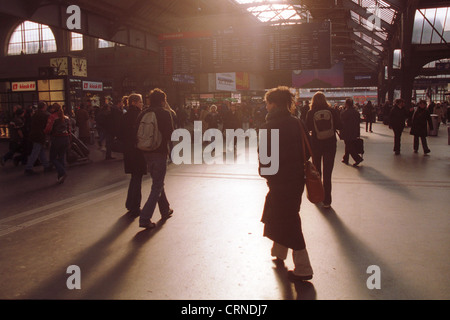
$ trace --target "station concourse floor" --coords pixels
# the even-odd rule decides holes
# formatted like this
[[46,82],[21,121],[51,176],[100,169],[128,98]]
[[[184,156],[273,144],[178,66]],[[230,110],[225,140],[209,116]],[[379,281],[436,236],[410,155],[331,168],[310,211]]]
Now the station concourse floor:
[[[157,208],[153,218],[158,227],[149,231],[138,227],[138,219],[129,216],[124,206],[129,178],[124,172],[122,154],[113,154],[117,160],[104,161],[104,153],[94,145],[89,146],[91,163],[69,167],[67,180],[61,185],[56,185],[56,172],[42,174],[41,166],[34,169],[40,173],[34,176],[24,176],[22,166],[16,167],[10,162],[0,169],[0,299],[99,299],[150,300],[290,300],[301,299],[336,300],[450,300],[450,202],[450,157],[446,125],[441,124],[438,137],[427,137],[431,152],[427,157],[421,150],[416,155],[412,149],[412,138],[407,127],[402,137],[402,153],[396,157],[393,153],[393,133],[378,121],[373,127],[373,133],[367,133],[361,123],[361,135],[365,142],[364,162],[357,168],[341,163],[344,143],[339,140],[333,174],[332,209],[311,204],[303,194],[301,209],[302,225],[314,273],[313,280],[298,284],[289,282],[286,272],[294,267],[290,252],[283,268],[276,268],[270,255],[271,241],[263,237],[263,225],[260,220],[267,188],[264,180],[258,176],[256,163],[212,165],[169,165],[165,182],[165,190],[174,212],[173,217],[163,223]],[[66,271],[73,264],[80,268],[81,289],[68,290],[66,283],[71,274]],[[369,289],[367,283],[372,274],[368,266],[379,266],[379,289]],[[143,204],[150,191],[151,181],[147,175],[143,183]],[[6,150],[8,143],[1,142],[0,147],[3,154]]]

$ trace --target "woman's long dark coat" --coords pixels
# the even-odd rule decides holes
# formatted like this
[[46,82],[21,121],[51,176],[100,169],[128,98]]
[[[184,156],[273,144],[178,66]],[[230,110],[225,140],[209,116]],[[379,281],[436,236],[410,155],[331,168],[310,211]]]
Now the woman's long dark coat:
[[134,106],[130,106],[127,112],[122,116],[121,123],[119,131],[119,139],[123,142],[124,148],[123,160],[124,162],[124,169],[125,173],[130,174],[141,174],[143,175],[147,173],[147,167],[145,159],[143,154],[140,150],[135,147],[136,145],[137,119],[140,113],[140,109]]
[[421,137],[426,137],[428,133],[427,122],[431,130],[433,129],[433,125],[431,117],[429,112],[427,109],[418,107],[415,111],[412,117],[411,130],[410,132],[412,136],[413,135]]
[[[261,168],[271,165],[263,165],[260,158],[260,175],[266,179],[269,189],[265,202],[264,209],[261,221],[265,224],[264,229],[264,235],[275,242],[289,248],[296,250],[300,250],[305,248],[305,243],[302,231],[299,212],[304,186],[304,166],[301,130],[299,120],[290,115],[288,111],[284,112],[277,108],[274,112],[270,112],[267,117],[267,122],[263,128],[268,130],[268,141],[271,142],[270,129],[279,129],[279,169],[277,173],[273,175],[262,175]],[[268,145],[269,152],[267,154],[271,154],[272,147],[270,143]],[[259,149],[260,156],[262,151],[260,144]],[[259,134],[263,134],[262,130]]]

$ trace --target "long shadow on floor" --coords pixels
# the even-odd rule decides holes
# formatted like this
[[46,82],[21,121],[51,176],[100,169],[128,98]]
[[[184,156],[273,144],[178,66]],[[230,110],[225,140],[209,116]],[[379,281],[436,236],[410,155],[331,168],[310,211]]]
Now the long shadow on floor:
[[83,274],[83,270],[91,270],[97,272],[96,266],[103,262],[111,254],[110,247],[129,226],[137,218],[127,213],[119,218],[116,222],[103,237],[91,246],[87,248],[77,257],[71,260],[71,264],[79,266],[81,271],[82,286],[81,290],[68,290],[66,283],[69,275],[62,272],[53,276],[41,284],[32,292],[25,294],[25,299],[74,299],[103,298],[111,296],[114,290],[118,285],[119,279],[131,264],[138,253],[140,246],[147,241],[161,228],[163,223],[158,223],[156,228],[139,232],[132,241],[130,249],[122,260],[104,273],[98,272],[103,275],[89,287],[86,288],[84,284],[89,282]]
[[359,171],[358,172],[360,177],[370,182],[381,186],[399,194],[400,194],[409,199],[413,196],[410,192],[408,188],[406,187],[400,182],[384,174],[380,171],[370,166],[361,165],[355,168]]
[[[364,239],[357,237],[342,221],[333,208],[326,209],[318,205],[317,207],[327,222],[331,225],[341,249],[339,252],[343,255],[348,262],[349,270],[342,276],[353,277],[354,289],[361,296],[356,299],[402,299],[405,297],[413,296],[417,299],[422,299],[421,294],[401,280],[401,274],[396,274],[384,260],[381,256],[377,255],[369,246],[364,243]],[[381,290],[373,289],[368,289],[366,283],[371,274],[367,273],[367,268],[372,265],[376,265],[380,267],[381,273]],[[384,236],[380,233],[380,237]]]
[[84,289],[82,299],[114,299],[115,293],[119,292],[124,285],[129,269],[134,265],[137,258],[142,251],[141,250],[144,246],[162,227],[165,224],[166,220],[160,220],[153,229],[149,230],[144,229],[136,234],[131,240],[127,248],[127,252],[120,260],[107,270],[105,270],[100,278],[95,280],[93,284],[85,290]]

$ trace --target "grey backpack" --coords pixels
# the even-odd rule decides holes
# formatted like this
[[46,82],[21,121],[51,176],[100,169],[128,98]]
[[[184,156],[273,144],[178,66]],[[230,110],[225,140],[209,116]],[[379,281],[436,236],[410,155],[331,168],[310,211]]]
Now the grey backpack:
[[161,145],[162,137],[161,133],[158,128],[158,124],[155,112],[151,111],[147,111],[143,116],[140,121],[138,128],[137,135],[137,148],[143,151],[152,151],[156,149]]
[[333,115],[331,111],[326,109],[322,110],[319,110],[314,113],[313,120],[317,139],[322,140],[328,139],[334,136],[335,132],[333,120]]

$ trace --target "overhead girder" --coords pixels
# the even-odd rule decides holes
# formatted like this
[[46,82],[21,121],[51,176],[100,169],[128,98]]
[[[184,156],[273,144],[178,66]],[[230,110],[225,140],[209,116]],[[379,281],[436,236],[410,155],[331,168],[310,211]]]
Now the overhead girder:
[[[367,10],[354,2],[350,0],[342,0],[343,6],[345,8],[353,11],[363,18],[368,20],[372,15],[373,17],[373,13]],[[383,20],[384,19],[379,19],[381,28],[386,31],[390,31],[393,27],[388,23]]]
[[402,0],[382,0],[387,3],[394,9],[398,12],[401,11],[403,11],[406,5],[407,5],[406,1]]
[[368,42],[362,38],[359,37],[354,34],[350,34],[349,37],[351,39],[355,41],[355,42],[359,42],[363,45],[378,53],[378,54],[382,54],[384,52],[382,51],[372,44]]
[[356,32],[360,32],[363,33],[369,37],[375,40],[381,44],[384,44],[385,40],[380,37],[374,33],[370,31],[364,27],[352,20],[349,20],[347,23],[349,27],[353,29],[355,33]]
[[420,1],[419,2],[417,8],[420,9],[430,8],[449,7],[450,5],[450,1],[444,0],[422,0]]
[[361,55],[358,55],[355,57],[362,58],[371,64],[372,66],[377,67],[378,67],[378,61],[377,61],[375,56],[366,50],[355,45],[354,45],[353,49]]

